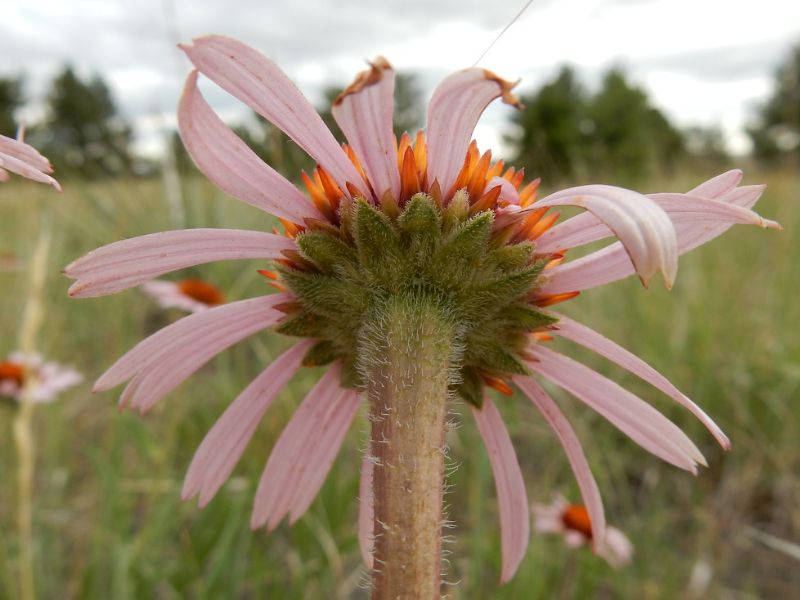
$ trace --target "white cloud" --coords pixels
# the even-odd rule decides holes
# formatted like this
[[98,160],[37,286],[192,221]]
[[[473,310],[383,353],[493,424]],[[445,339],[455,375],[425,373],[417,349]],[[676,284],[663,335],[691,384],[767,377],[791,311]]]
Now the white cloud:
[[[98,71],[107,78],[124,113],[151,133],[153,113],[174,111],[188,63],[175,48],[176,41],[212,32],[235,36],[265,52],[281,64],[312,100],[318,100],[325,85],[346,83],[363,65],[363,60],[384,53],[398,68],[418,70],[426,95],[447,72],[471,65],[521,6],[524,0],[390,0],[316,0],[312,2],[246,0],[219,2],[144,0],[136,3],[107,0],[12,0],[0,23],[0,76],[27,72],[29,94],[40,104],[48,81],[66,61],[85,72]],[[498,42],[480,63],[507,78],[523,77],[522,89],[538,85],[564,62],[572,62],[587,81],[597,81],[602,70],[615,63],[627,66],[636,80],[646,86],[656,102],[682,123],[718,121],[741,142],[741,129],[751,107],[768,93],[771,73],[790,43],[800,41],[800,3],[795,0],[760,0],[757,5],[745,0],[535,0],[530,10]],[[490,111],[477,133],[480,140],[500,142],[499,128],[508,113]],[[208,100],[228,114],[244,113],[237,103],[222,93],[209,90]],[[27,114],[37,114],[35,101]]]

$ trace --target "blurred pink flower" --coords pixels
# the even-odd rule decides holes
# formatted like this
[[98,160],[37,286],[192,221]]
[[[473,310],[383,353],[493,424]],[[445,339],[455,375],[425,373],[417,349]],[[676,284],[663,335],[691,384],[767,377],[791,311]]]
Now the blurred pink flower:
[[174,282],[163,280],[154,280],[146,282],[141,286],[143,291],[157,302],[163,309],[175,308],[192,313],[200,312],[224,303],[224,296],[220,290],[213,285],[201,279],[185,279]]
[[45,362],[40,354],[30,354],[26,355],[19,352],[14,352],[9,355],[5,361],[0,361],[0,397],[9,397],[19,401],[23,400],[23,392],[27,381],[32,381],[29,391],[28,399],[34,403],[49,403],[54,401],[59,393],[78,384],[83,380],[83,376],[77,371],[54,362]]
[[[590,544],[593,536],[591,520],[585,506],[578,504],[569,504],[563,496],[556,495],[550,505],[532,504],[535,530],[544,533],[554,533],[562,535],[566,544],[572,548]],[[614,568],[622,567],[631,561],[633,554],[633,546],[621,530],[607,525],[602,543],[595,546],[597,553],[601,556]]]
[[[188,76],[177,116],[184,145],[201,171],[224,192],[283,220],[286,235],[231,229],[191,229],[152,234],[117,242],[96,250],[68,265],[64,272],[75,281],[69,291],[73,297],[99,297],[139,285],[165,273],[217,260],[274,260],[299,271],[310,268],[294,239],[304,231],[339,231],[339,204],[362,197],[377,208],[387,199],[401,205],[422,191],[445,207],[460,188],[469,192],[470,211],[493,211],[495,234],[511,243],[532,241],[535,257],[548,265],[526,303],[537,310],[569,299],[584,290],[635,274],[645,283],[659,271],[670,287],[676,274],[678,255],[713,239],[736,223],[778,227],[750,210],[765,189],[759,185],[738,187],[743,173],[731,170],[684,193],[641,194],[612,186],[592,185],[566,189],[536,201],[537,179],[523,186],[524,174],[480,154],[470,139],[483,109],[496,98],[516,105],[510,84],[485,69],[473,68],[452,74],[439,85],[429,103],[426,132],[396,141],[392,132],[394,71],[385,59],[378,59],[334,102],[333,115],[350,143],[342,148],[310,104],[273,61],[233,39],[210,35],[182,48],[197,69]],[[605,377],[545,345],[556,335],[610,359],[665,393],[698,417],[725,449],[730,441],[703,411],[645,362],[585,326],[554,312],[560,321],[548,330],[534,332],[520,357],[530,370],[574,394],[645,449],[672,464],[692,472],[705,460],[691,440],[659,411]],[[184,318],[139,343],[98,378],[94,390],[107,390],[128,381],[119,403],[145,412],[214,356],[250,335],[285,323],[302,305],[292,290],[222,305]],[[322,484],[361,402],[357,389],[340,386],[341,360],[335,360],[304,400],[274,446],[257,488],[251,526],[274,528],[287,515],[291,524],[306,512]],[[199,495],[199,506],[206,506],[229,476],[274,398],[303,364],[305,354],[321,340],[305,338],[278,357],[230,405],[197,449],[184,483],[183,498]],[[525,554],[529,535],[529,506],[517,458],[498,410],[487,396],[480,408],[471,408],[493,465],[500,514],[503,558],[502,581],[510,579]],[[197,89],[200,72],[282,130],[320,165],[310,176],[304,175],[308,196],[266,164],[220,120]],[[607,537],[600,495],[579,442],[561,411],[532,376],[483,373],[482,383],[510,395],[514,383],[536,406],[564,447],[587,506],[594,544]],[[365,561],[371,563],[372,507],[372,463],[367,455],[362,466],[359,536]],[[620,241],[565,263],[564,250],[614,236]],[[558,223],[552,206],[582,207],[586,212]]]
[[0,182],[9,181],[9,171],[35,181],[48,184],[61,191],[60,186],[56,180],[49,175],[53,170],[48,160],[38,152],[35,148],[24,142],[24,130],[21,129],[17,140],[0,134]]

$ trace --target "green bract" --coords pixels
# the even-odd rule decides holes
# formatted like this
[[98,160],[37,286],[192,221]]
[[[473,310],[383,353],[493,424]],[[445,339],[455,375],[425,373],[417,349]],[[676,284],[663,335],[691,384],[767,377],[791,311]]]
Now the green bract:
[[[555,319],[532,306],[528,300],[547,261],[534,259],[532,243],[507,244],[501,233],[493,234],[494,212],[487,210],[470,216],[468,196],[462,190],[443,211],[431,197],[421,193],[412,197],[401,210],[395,205],[378,208],[363,200],[344,201],[339,210],[341,226],[312,228],[296,237],[302,259],[280,268],[284,283],[299,298],[299,306],[276,330],[282,334],[319,339],[304,359],[307,366],[323,365],[338,359],[343,363],[342,382],[347,387],[363,386],[362,367],[366,362],[380,360],[364,332],[385,323],[387,301],[405,298],[432,303],[452,326],[456,362],[451,389],[476,406],[482,403],[483,376],[504,377],[528,372],[519,356],[529,342],[527,333],[554,323]],[[409,301],[410,311],[420,303]]]

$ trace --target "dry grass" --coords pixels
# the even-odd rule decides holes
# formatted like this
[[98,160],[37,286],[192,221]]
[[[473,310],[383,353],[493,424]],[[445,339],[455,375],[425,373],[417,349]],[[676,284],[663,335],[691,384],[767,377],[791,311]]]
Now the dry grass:
[[[669,294],[657,285],[645,292],[634,279],[586,293],[563,309],[649,360],[717,419],[733,440],[733,451],[724,455],[698,423],[660,394],[594,356],[568,350],[656,404],[692,434],[712,465],[696,478],[657,462],[567,395],[557,394],[581,436],[605,498],[610,522],[626,530],[638,551],[633,566],[616,573],[589,553],[566,550],[558,539],[536,536],[515,580],[498,589],[499,541],[494,491],[488,462],[469,418],[450,436],[451,454],[459,464],[448,499],[456,526],[449,579],[460,581],[450,596],[457,598],[789,598],[800,586],[798,561],[751,538],[749,526],[795,543],[800,537],[800,423],[796,401],[800,384],[800,306],[794,296],[800,272],[794,252],[800,225],[798,177],[766,174],[770,189],[758,209],[786,227],[781,234],[740,227],[682,260],[677,287]],[[40,598],[344,598],[365,596],[355,529],[358,462],[366,424],[355,426],[320,496],[304,519],[271,535],[247,529],[251,498],[269,449],[316,373],[300,375],[271,410],[232,479],[204,512],[179,501],[180,482],[194,450],[224,406],[287,343],[267,333],[237,346],[197,374],[145,418],[116,412],[114,393],[92,396],[86,383],[35,414],[37,454],[34,509],[35,569]],[[51,265],[61,265],[103,243],[172,227],[159,181],[67,184],[61,197],[34,185],[8,184],[0,189],[0,255],[12,253],[24,261],[31,256],[42,216],[49,212],[55,224]],[[140,338],[178,315],[162,315],[135,290],[105,299],[74,301],[66,299],[67,281],[53,268],[46,282],[46,321],[38,346],[49,357],[76,365],[91,379]],[[507,417],[533,501],[547,501],[553,491],[577,494],[567,463],[555,440],[529,404],[519,397],[499,403]],[[220,195],[201,179],[185,181],[188,226],[270,228],[271,219]],[[0,355],[12,350],[25,300],[25,265],[20,270],[0,271]],[[15,511],[11,422],[16,407],[0,404],[0,467],[5,483],[0,489],[0,527],[11,533]],[[224,287],[233,300],[265,292],[255,264],[207,265],[194,270]],[[18,546],[15,536],[5,532],[0,543],[0,597],[16,597]],[[694,179],[652,187],[689,188]]]

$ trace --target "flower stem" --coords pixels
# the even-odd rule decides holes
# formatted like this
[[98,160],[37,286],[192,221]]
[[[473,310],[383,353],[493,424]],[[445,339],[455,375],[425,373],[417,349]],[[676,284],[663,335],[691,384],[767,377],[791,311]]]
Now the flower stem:
[[388,300],[362,330],[360,363],[366,382],[372,421],[371,451],[374,456],[373,488],[374,492],[374,545],[373,600],[398,599],[431,599],[440,597],[442,504],[445,450],[444,445],[448,391],[457,356],[454,350],[455,329],[440,307],[422,295],[400,295]]
[[[13,432],[17,457],[17,531],[19,547],[19,599],[24,600],[35,600],[33,519],[33,495],[35,456],[35,448],[33,427],[34,405],[30,397],[30,391],[36,383],[31,376],[26,376],[20,402],[13,421]],[[45,277],[47,272],[47,257],[49,252],[51,233],[50,220],[43,220],[37,244],[30,262],[30,287],[19,334],[19,350],[26,359],[33,354],[37,335],[43,320],[43,301]]]

